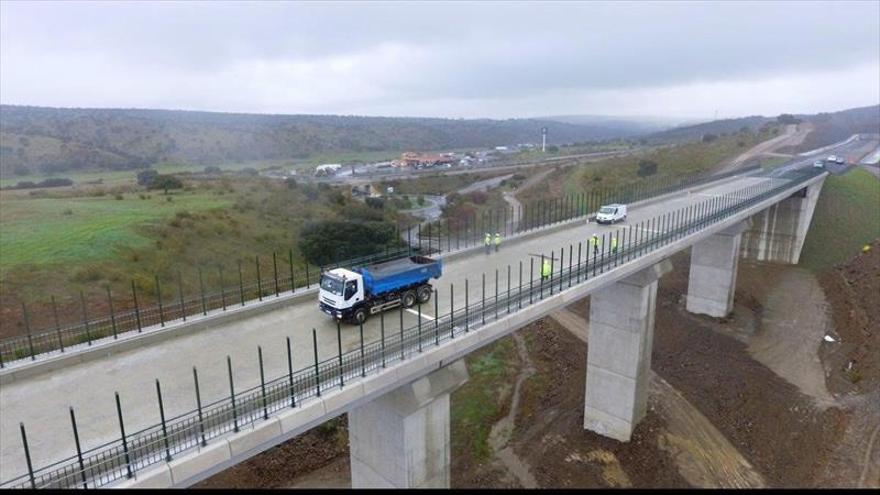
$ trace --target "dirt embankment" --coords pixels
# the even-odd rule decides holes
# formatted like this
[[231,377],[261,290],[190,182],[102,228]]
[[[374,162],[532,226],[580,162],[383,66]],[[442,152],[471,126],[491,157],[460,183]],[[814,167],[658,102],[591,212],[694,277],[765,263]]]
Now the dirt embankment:
[[846,264],[839,265],[821,276],[820,280],[829,300],[839,345],[823,346],[822,357],[832,371],[828,380],[830,389],[836,393],[865,393],[880,389],[880,240],[875,240],[869,250],[856,256]]

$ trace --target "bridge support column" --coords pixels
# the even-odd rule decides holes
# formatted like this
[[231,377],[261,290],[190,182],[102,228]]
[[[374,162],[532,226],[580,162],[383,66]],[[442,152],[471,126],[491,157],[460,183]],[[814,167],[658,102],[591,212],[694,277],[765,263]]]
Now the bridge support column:
[[450,393],[467,381],[468,375],[464,360],[459,360],[427,376],[396,389],[375,400],[348,413],[352,488],[448,488],[450,484]]
[[671,261],[665,260],[591,294],[590,319],[584,416],[584,428],[620,441],[629,441],[633,430],[646,413],[648,385],[651,357],[658,278],[672,270]]
[[742,245],[742,256],[753,260],[797,264],[821,189],[825,178],[806,187],[797,193],[757,214],[752,217],[752,227],[744,233]]
[[748,228],[748,222],[742,222],[693,245],[691,253],[691,260],[686,308],[690,313],[703,314],[720,318],[728,315],[733,308],[734,297],[740,248],[743,231]]

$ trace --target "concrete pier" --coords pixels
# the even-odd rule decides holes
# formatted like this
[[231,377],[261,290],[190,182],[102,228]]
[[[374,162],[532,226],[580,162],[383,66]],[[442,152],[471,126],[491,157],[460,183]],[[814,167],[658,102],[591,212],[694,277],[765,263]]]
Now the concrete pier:
[[633,430],[646,413],[648,385],[651,357],[658,279],[673,268],[670,261],[665,260],[597,291],[591,295],[590,322],[584,414],[584,428],[620,441],[629,441]]
[[725,317],[732,311],[742,235],[749,226],[748,222],[742,222],[693,245],[691,253],[691,260],[686,308],[689,312],[717,317]]
[[400,387],[369,403],[349,412],[349,430],[352,488],[450,488],[450,393],[466,382],[468,375],[464,360],[459,360],[414,382]]
[[786,199],[771,206],[751,218],[753,224],[744,234],[742,244],[742,255],[752,260],[797,264],[824,180],[823,179],[806,187]]

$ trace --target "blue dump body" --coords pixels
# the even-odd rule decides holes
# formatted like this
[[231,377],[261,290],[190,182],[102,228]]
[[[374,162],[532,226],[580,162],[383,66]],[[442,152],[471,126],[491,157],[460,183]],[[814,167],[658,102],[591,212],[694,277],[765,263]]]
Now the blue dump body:
[[442,271],[442,264],[440,260],[436,260],[423,256],[413,256],[384,263],[367,266],[356,270],[363,276],[365,292],[370,295],[376,296],[406,287],[423,284],[432,278],[440,278]]

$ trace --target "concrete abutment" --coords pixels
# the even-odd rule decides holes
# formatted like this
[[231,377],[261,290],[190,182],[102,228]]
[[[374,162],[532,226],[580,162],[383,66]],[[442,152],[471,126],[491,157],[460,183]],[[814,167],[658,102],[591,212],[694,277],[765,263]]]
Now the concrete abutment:
[[670,260],[664,260],[630,276],[598,290],[591,295],[590,322],[584,414],[584,428],[620,441],[629,441],[633,430],[646,413],[658,279],[673,269]]
[[468,375],[464,360],[459,360],[411,383],[400,387],[348,413],[352,488],[448,488],[450,484],[450,394],[467,381]]

